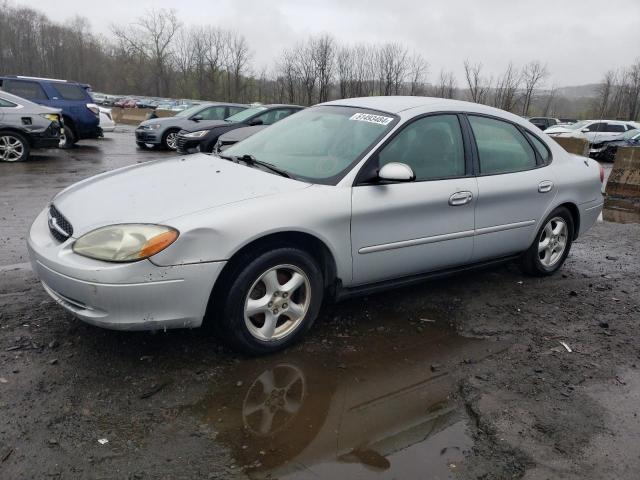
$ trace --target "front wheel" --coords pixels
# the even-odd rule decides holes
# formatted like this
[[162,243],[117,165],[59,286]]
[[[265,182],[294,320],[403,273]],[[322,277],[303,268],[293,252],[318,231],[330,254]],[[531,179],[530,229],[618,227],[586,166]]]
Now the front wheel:
[[73,147],[77,143],[77,139],[75,133],[68,125],[64,125],[63,132],[60,139],[59,147],[65,149],[69,149]]
[[574,224],[572,215],[565,207],[558,207],[544,221],[532,245],[522,257],[522,268],[527,273],[538,276],[546,276],[554,273],[561,268],[569,253],[574,235]]
[[162,144],[166,149],[173,150],[177,150],[177,146],[178,130],[170,130],[165,133],[162,138]]
[[217,326],[224,339],[237,349],[251,355],[268,354],[285,348],[299,340],[313,324],[319,312],[323,296],[323,278],[320,269],[312,256],[304,251],[291,247],[284,247],[266,252],[240,264],[228,274],[229,284],[226,290],[226,299],[220,295],[219,300],[224,302]]

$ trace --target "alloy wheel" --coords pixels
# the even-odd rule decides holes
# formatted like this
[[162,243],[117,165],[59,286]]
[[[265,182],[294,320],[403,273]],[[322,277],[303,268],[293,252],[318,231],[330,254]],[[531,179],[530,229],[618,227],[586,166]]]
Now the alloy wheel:
[[177,150],[177,140],[178,134],[175,132],[171,132],[167,135],[166,139],[166,143],[169,148],[173,150]]
[[22,141],[18,138],[14,136],[10,135],[4,135],[0,137],[0,160],[10,162],[12,162],[20,160],[24,154],[25,146]]
[[262,341],[272,341],[279,340],[293,333],[303,321],[308,311],[311,298],[311,289],[310,282],[306,274],[299,268],[293,265],[279,265],[271,268],[258,277],[251,287],[245,301],[244,312],[245,324],[251,335]]
[[562,257],[566,249],[568,237],[568,227],[565,220],[561,217],[554,217],[546,224],[540,235],[538,242],[538,252],[540,261],[542,265],[548,268],[553,267]]

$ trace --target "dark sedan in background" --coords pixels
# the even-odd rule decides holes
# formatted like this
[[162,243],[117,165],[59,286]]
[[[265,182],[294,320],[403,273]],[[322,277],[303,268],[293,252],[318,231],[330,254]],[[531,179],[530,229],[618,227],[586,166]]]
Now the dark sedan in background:
[[243,140],[268,127],[268,125],[255,125],[235,129],[221,135],[220,136],[213,150],[214,153],[221,153],[228,148],[238,142]]
[[247,109],[229,117],[222,121],[201,122],[196,125],[192,125],[180,131],[177,137],[177,151],[182,154],[199,152],[212,153],[220,136],[232,130],[249,126],[270,125],[305,108],[297,105],[275,104],[269,105],[262,105]]
[[171,117],[149,119],[140,123],[135,132],[137,146],[143,149],[154,147],[176,150],[176,143],[178,132],[184,129],[196,128],[211,121],[219,121],[247,109],[247,105],[227,103],[209,102],[195,105],[182,111]]

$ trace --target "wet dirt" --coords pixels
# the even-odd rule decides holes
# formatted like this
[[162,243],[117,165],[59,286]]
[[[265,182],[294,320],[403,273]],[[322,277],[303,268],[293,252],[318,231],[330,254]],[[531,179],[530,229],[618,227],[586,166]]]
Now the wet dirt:
[[83,324],[66,313],[47,296],[30,271],[23,241],[30,222],[57,190],[96,172],[172,154],[137,151],[129,127],[71,151],[40,155],[29,163],[0,166],[0,479],[60,478],[137,479],[250,478],[347,478],[580,479],[635,478],[640,470],[638,400],[640,393],[638,322],[640,318],[639,259],[640,225],[608,223],[607,218],[576,244],[560,274],[544,279],[525,277],[514,264],[326,306],[305,341],[281,354],[259,359],[240,358],[202,330],[149,334],[106,331]]

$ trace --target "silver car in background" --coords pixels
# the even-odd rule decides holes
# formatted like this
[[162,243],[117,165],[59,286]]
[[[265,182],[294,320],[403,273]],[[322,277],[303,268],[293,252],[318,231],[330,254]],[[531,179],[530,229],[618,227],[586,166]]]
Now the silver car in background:
[[230,147],[220,156],[197,154],[127,167],[81,181],[58,194],[34,221],[27,239],[33,267],[49,295],[85,322],[114,329],[159,329],[211,325],[237,349],[253,354],[269,353],[294,343],[313,325],[324,299],[337,299],[409,283],[500,261],[518,259],[526,273],[543,276],[556,272],[565,261],[573,241],[594,225],[602,207],[602,169],[596,161],[570,154],[526,120],[495,108],[458,101],[419,97],[371,97],[334,101],[306,109]]

